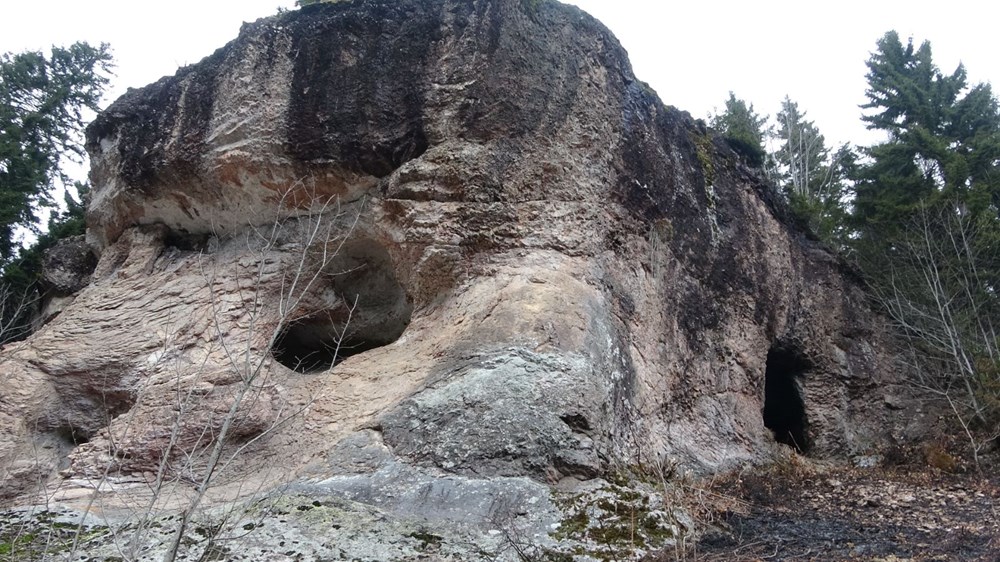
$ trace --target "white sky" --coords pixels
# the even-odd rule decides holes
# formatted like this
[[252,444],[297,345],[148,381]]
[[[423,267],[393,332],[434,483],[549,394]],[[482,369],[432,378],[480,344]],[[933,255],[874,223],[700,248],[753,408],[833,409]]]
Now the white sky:
[[[1000,85],[1000,59],[995,30],[1000,14],[1000,4],[980,0],[922,1],[844,0],[834,3],[781,0],[733,1],[576,0],[572,1],[606,23],[628,50],[637,76],[655,88],[664,102],[703,118],[722,105],[730,90],[755,105],[759,114],[774,114],[786,93],[804,109],[831,142],[870,142],[859,119],[865,86],[865,63],[877,40],[888,29],[932,43],[936,64],[948,73],[964,60],[972,82],[989,81]],[[76,40],[110,42],[119,65],[108,103],[130,87],[140,87],[210,54],[237,35],[241,23],[275,13],[278,7],[293,8],[294,0],[187,0],[140,2],[133,0],[49,0],[45,2],[10,2],[0,13],[0,52],[47,48],[51,44],[67,45]]]

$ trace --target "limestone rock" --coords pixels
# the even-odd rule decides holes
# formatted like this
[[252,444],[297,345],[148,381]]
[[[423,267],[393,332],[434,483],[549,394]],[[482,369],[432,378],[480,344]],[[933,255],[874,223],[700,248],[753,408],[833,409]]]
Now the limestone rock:
[[[381,503],[357,490],[376,485],[405,497],[423,482],[485,501],[497,490],[587,481],[622,466],[668,464],[708,473],[782,457],[790,445],[813,457],[845,459],[874,451],[912,414],[905,399],[887,406],[881,389],[893,383],[892,360],[853,271],[790,225],[772,188],[699,121],[663,103],[633,75],[624,50],[603,26],[571,5],[517,0],[357,0],[314,5],[245,25],[238,38],[203,61],[118,99],[87,131],[93,169],[87,240],[101,255],[92,279],[61,314],[0,362],[0,457],[4,498],[28,494],[39,480],[69,499],[75,487],[96,487],[107,512],[131,509],[151,489],[158,508],[184,507],[209,474],[205,507],[257,496],[284,484],[327,482],[324,492],[390,509],[421,510],[419,502]],[[360,431],[372,433],[370,444],[351,444]],[[368,452],[354,461],[344,455],[353,448]],[[471,524],[489,527],[478,510]]]

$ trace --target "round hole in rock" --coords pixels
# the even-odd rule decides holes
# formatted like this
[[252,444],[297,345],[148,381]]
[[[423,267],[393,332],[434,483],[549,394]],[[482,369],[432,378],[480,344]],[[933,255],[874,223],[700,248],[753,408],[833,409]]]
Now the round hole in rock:
[[272,356],[283,365],[298,372],[309,373],[324,371],[350,356],[392,343],[400,337],[411,320],[412,304],[405,290],[397,280],[388,251],[372,240],[356,240],[344,245],[326,269],[325,286],[317,288],[318,297],[312,300],[320,305],[283,327],[272,347]]
[[764,425],[773,432],[776,441],[794,448],[801,453],[807,452],[810,446],[805,405],[798,380],[811,366],[810,362],[795,350],[780,346],[770,348],[767,356],[765,374],[765,396],[763,412]]

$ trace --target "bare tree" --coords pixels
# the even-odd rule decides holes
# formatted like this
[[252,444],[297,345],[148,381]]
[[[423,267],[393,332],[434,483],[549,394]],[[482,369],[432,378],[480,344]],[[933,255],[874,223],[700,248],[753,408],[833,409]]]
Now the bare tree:
[[[335,260],[358,223],[364,203],[356,203],[350,213],[341,208],[338,198],[311,195],[309,206],[303,204],[301,190],[294,194],[294,207],[301,210],[293,218],[281,218],[262,226],[249,226],[240,234],[218,244],[230,250],[224,257],[205,250],[193,257],[201,270],[208,307],[204,338],[211,340],[194,361],[182,351],[183,341],[169,333],[162,341],[154,363],[143,368],[154,374],[133,390],[136,406],[108,424],[97,447],[104,447],[107,463],[90,484],[94,491],[85,512],[105,501],[102,493],[111,493],[115,509],[129,513],[126,523],[109,530],[121,559],[138,560],[151,543],[161,541],[164,510],[180,510],[162,556],[167,562],[177,559],[197,517],[207,517],[202,507],[215,489],[232,483],[244,502],[265,491],[266,475],[244,486],[240,479],[247,469],[247,453],[304,412],[312,401],[289,403],[278,396],[277,388],[284,368],[277,365],[271,351],[289,323],[331,306],[327,289],[337,274]],[[153,385],[171,388],[170,421],[158,430],[167,432],[161,446],[144,450],[142,433],[148,430],[137,416]],[[246,532],[238,522],[245,514],[237,501],[230,508],[213,511],[211,525],[199,524],[205,549],[220,541],[237,539]],[[336,358],[358,301],[339,294],[341,331],[330,343],[329,354]],[[88,548],[89,536],[82,516],[68,556]],[[145,490],[128,500],[129,487],[135,489],[137,472],[148,475],[140,480]],[[284,213],[293,205],[291,189],[278,204]],[[208,400],[202,387],[206,386],[220,388]]]
[[0,345],[8,342],[19,335],[25,333],[30,326],[30,312],[35,306],[37,299],[33,291],[20,292],[5,283],[0,283]]
[[[250,334],[263,330],[267,335],[267,350],[271,349],[280,335],[285,323],[299,313],[304,300],[310,297],[317,283],[329,272],[328,267],[341,250],[360,215],[355,215],[353,222],[345,228],[341,222],[330,218],[341,216],[339,201],[327,199],[311,207],[309,213],[295,221],[293,231],[297,230],[299,251],[291,269],[282,275],[277,305],[277,322],[264,323],[261,307],[266,306],[257,289],[261,287],[268,261],[262,258],[257,261],[251,296],[244,301],[249,303]],[[230,435],[240,420],[241,405],[258,400],[268,381],[272,360],[268,354],[255,353],[253,337],[248,337],[234,345],[225,338],[218,315],[219,306],[214,292],[210,292],[219,342],[229,363],[229,367],[239,377],[240,382],[219,431],[208,449],[210,453],[200,472],[195,492],[179,521],[172,543],[164,558],[166,562],[175,560],[182,540],[193,517],[218,473],[224,471],[242,451],[289,420],[288,415],[279,415],[268,429],[226,454]],[[263,249],[270,250],[278,246],[287,225],[278,220],[265,230],[250,229]],[[293,416],[302,412],[301,408],[288,414]],[[248,247],[255,246],[248,239]]]
[[906,369],[914,383],[944,400],[957,417],[970,441],[975,461],[985,441],[974,438],[974,429],[986,430],[990,441],[1000,421],[1000,341],[997,330],[1000,308],[996,273],[1000,258],[1000,248],[991,241],[997,230],[994,218],[973,217],[962,208],[944,206],[933,209],[922,206],[885,259],[884,275],[874,280],[877,297],[889,314],[897,333],[905,343],[909,360]]

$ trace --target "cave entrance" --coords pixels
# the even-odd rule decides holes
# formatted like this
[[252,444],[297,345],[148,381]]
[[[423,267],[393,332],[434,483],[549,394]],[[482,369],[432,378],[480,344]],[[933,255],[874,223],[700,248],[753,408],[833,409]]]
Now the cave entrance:
[[347,342],[338,329],[343,325],[342,321],[338,322],[333,315],[328,313],[315,317],[301,319],[289,324],[281,331],[272,348],[272,355],[278,362],[295,371],[302,373],[312,373],[326,370],[345,358],[348,351],[346,345],[342,351],[340,345]]
[[808,452],[810,444],[805,404],[802,396],[800,380],[811,366],[810,362],[795,350],[780,346],[774,346],[769,350],[766,361],[763,418],[765,426],[773,432],[776,441],[794,448],[801,453]]
[[300,316],[282,328],[271,349],[272,356],[281,364],[299,373],[312,373],[325,371],[348,357],[395,342],[401,335],[411,320],[412,304],[405,290],[396,278],[388,252],[376,242],[369,240],[356,240],[344,245],[326,269],[326,285],[317,289],[314,310],[300,311]]

